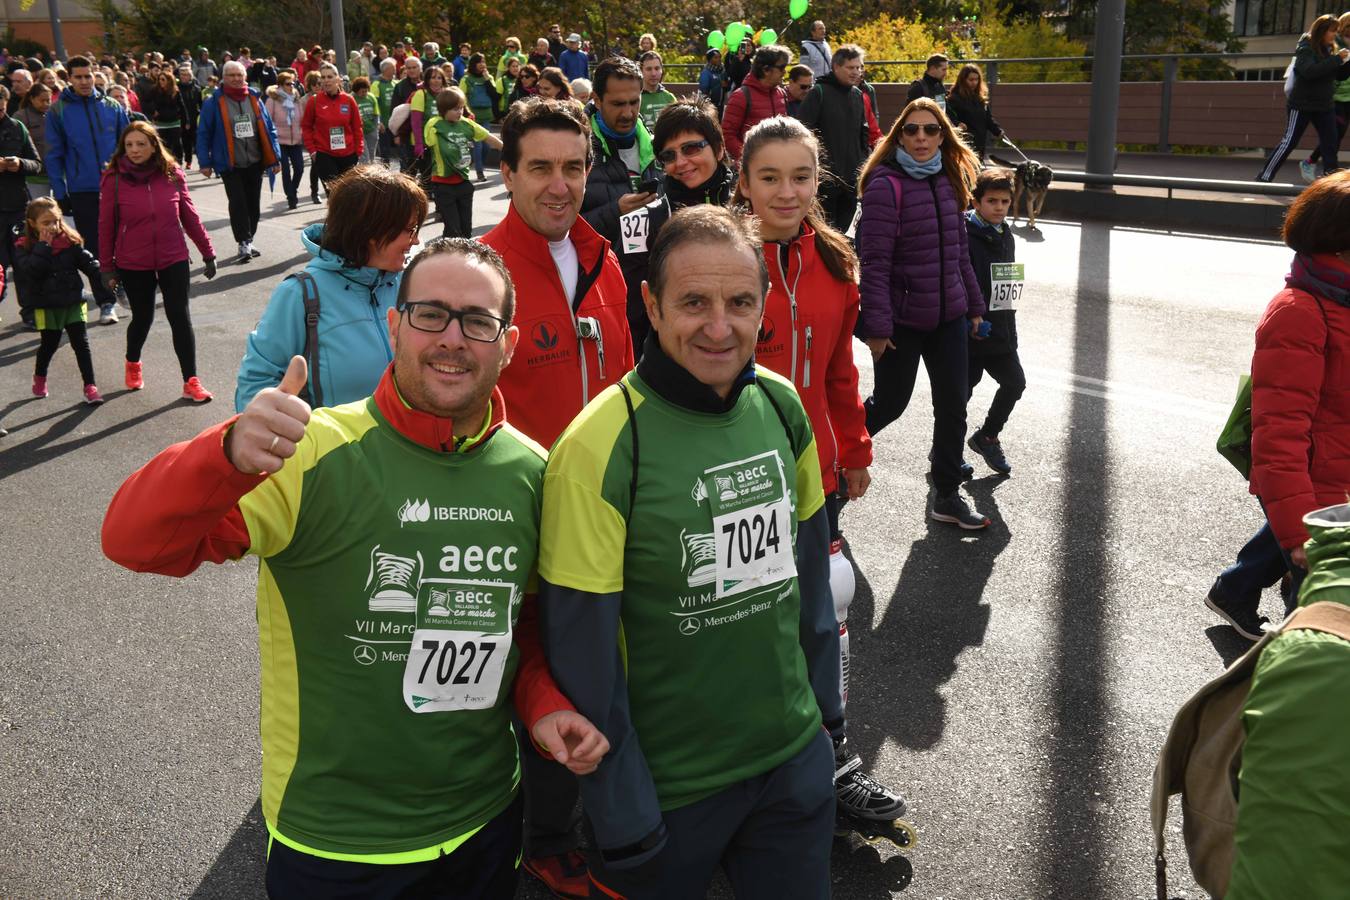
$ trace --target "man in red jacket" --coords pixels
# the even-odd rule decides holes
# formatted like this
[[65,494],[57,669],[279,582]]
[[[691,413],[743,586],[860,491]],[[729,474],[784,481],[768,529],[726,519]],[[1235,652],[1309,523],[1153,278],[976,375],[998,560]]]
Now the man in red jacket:
[[341,90],[341,78],[335,65],[325,62],[320,68],[320,90],[305,106],[301,126],[305,148],[312,156],[312,163],[327,192],[332,180],[356,165],[363,150],[363,127],[359,109],[354,98]]
[[777,45],[768,45],[756,50],[751,63],[751,70],[740,87],[732,93],[726,102],[722,120],[722,128],[728,153],[735,159],[740,159],[744,138],[749,129],[762,120],[787,114],[787,96],[781,84],[792,56],[787,49]]
[[[481,240],[501,255],[517,287],[516,322],[522,335],[513,359],[500,375],[499,386],[511,410],[512,425],[548,448],[589,401],[635,366],[626,313],[626,285],[611,245],[579,216],[592,158],[591,130],[581,107],[574,103],[539,99],[515,106],[502,124],[501,172],[512,201],[505,219]],[[576,780],[556,766],[536,765],[530,754],[521,754],[526,808],[524,869],[543,881],[557,897],[589,897],[587,866],[577,850],[575,807],[577,792]]]

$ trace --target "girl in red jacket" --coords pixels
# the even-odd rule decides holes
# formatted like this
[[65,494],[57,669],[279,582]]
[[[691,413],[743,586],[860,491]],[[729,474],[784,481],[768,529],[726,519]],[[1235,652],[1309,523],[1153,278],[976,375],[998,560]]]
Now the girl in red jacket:
[[[817,201],[821,152],[816,136],[796,119],[775,116],[756,125],[745,135],[740,176],[732,203],[746,207],[758,218],[770,283],[755,354],[756,362],[790,378],[798,390],[814,431],[831,530],[830,579],[840,630],[842,685],[846,702],[849,670],[846,616],[854,591],[853,565],[843,556],[838,514],[843,501],[861,499],[869,487],[872,450],[853,357],[852,334],[859,312],[858,260],[848,240],[828,224]],[[904,799],[861,772],[862,761],[843,739],[836,746],[836,784],[841,817],[886,823],[904,814]]]
[[146,122],[133,122],[123,133],[102,177],[100,196],[99,242],[103,280],[112,291],[119,282],[124,286],[134,315],[127,331],[125,382],[128,390],[140,390],[144,385],[141,352],[154,318],[156,286],[162,296],[184,384],[182,397],[193,402],[206,402],[213,398],[197,377],[194,336],[189,313],[189,255],[184,230],[202,254],[207,279],[215,276],[215,252],[188,192],[183,171],[169,155],[154,127]]
[[312,156],[314,171],[327,189],[332,181],[358,163],[363,147],[363,127],[359,109],[354,98],[341,90],[341,79],[336,66],[325,62],[320,68],[320,90],[305,103],[301,126],[305,148]]
[[1317,508],[1343,503],[1350,488],[1350,396],[1345,386],[1350,373],[1350,169],[1314,181],[1292,204],[1284,222],[1283,240],[1296,254],[1285,288],[1273,298],[1257,327],[1252,369],[1252,430],[1250,490],[1259,497],[1293,578],[1294,597],[1308,568],[1303,544],[1309,539],[1302,517]]

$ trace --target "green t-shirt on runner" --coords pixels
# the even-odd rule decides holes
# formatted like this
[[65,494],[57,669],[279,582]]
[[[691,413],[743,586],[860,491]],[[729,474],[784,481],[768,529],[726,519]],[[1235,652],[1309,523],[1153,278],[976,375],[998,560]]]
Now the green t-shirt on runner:
[[396,79],[387,81],[381,78],[377,78],[372,82],[371,95],[375,97],[378,104],[380,119],[381,123],[387,126],[393,110],[392,96],[397,83]]
[[653,133],[656,120],[662,110],[675,102],[677,98],[669,91],[663,88],[654,92],[641,91],[640,116],[648,131]]
[[[634,371],[624,377],[634,408],[632,426],[618,385],[606,390],[586,407],[553,447],[545,477],[540,573],[551,585],[596,594],[621,593],[620,631],[632,720],[663,810],[686,806],[741,780],[767,772],[799,753],[822,726],[800,641],[801,600],[796,569],[796,528],[824,505],[816,447],[809,420],[791,383],[758,366],[756,383],[746,386],[730,411],[716,415],[690,411],[664,399]],[[635,428],[638,435],[637,483],[631,504]]]
[[425,123],[423,135],[424,144],[433,149],[435,168],[432,174],[434,178],[447,178],[453,174],[463,179],[468,180],[472,145],[488,137],[490,133],[475,121],[464,116],[452,123],[439,116],[434,116]]
[[369,134],[376,131],[380,121],[378,100],[369,91],[363,95],[354,97],[361,115],[364,133]]

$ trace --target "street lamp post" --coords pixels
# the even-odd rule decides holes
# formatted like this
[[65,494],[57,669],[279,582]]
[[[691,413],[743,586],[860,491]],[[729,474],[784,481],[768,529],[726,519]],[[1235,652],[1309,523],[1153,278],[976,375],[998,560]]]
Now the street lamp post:
[[340,73],[345,73],[347,60],[347,49],[345,39],[345,29],[342,0],[330,0],[330,5],[333,34],[333,45]]
[[48,0],[50,25],[53,37],[54,51],[56,57],[64,62],[67,57],[62,34],[58,0]]
[[1085,170],[1090,174],[1111,175],[1115,169],[1117,122],[1119,103],[1125,2],[1121,0],[1099,0],[1097,8],[1095,41],[1092,74],[1091,106]]

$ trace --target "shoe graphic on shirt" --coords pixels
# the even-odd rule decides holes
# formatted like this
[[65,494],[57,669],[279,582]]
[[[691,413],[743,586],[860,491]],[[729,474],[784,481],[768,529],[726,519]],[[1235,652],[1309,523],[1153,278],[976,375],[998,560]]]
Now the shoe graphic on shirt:
[[415,613],[417,604],[417,592],[422,578],[423,560],[419,551],[413,559],[380,550],[378,543],[371,551],[371,565],[366,586],[366,590],[371,590],[368,606],[370,612],[400,612]]
[[716,575],[716,556],[715,537],[713,533],[692,533],[682,530],[680,535],[682,554],[682,567],[690,589],[712,583]]

